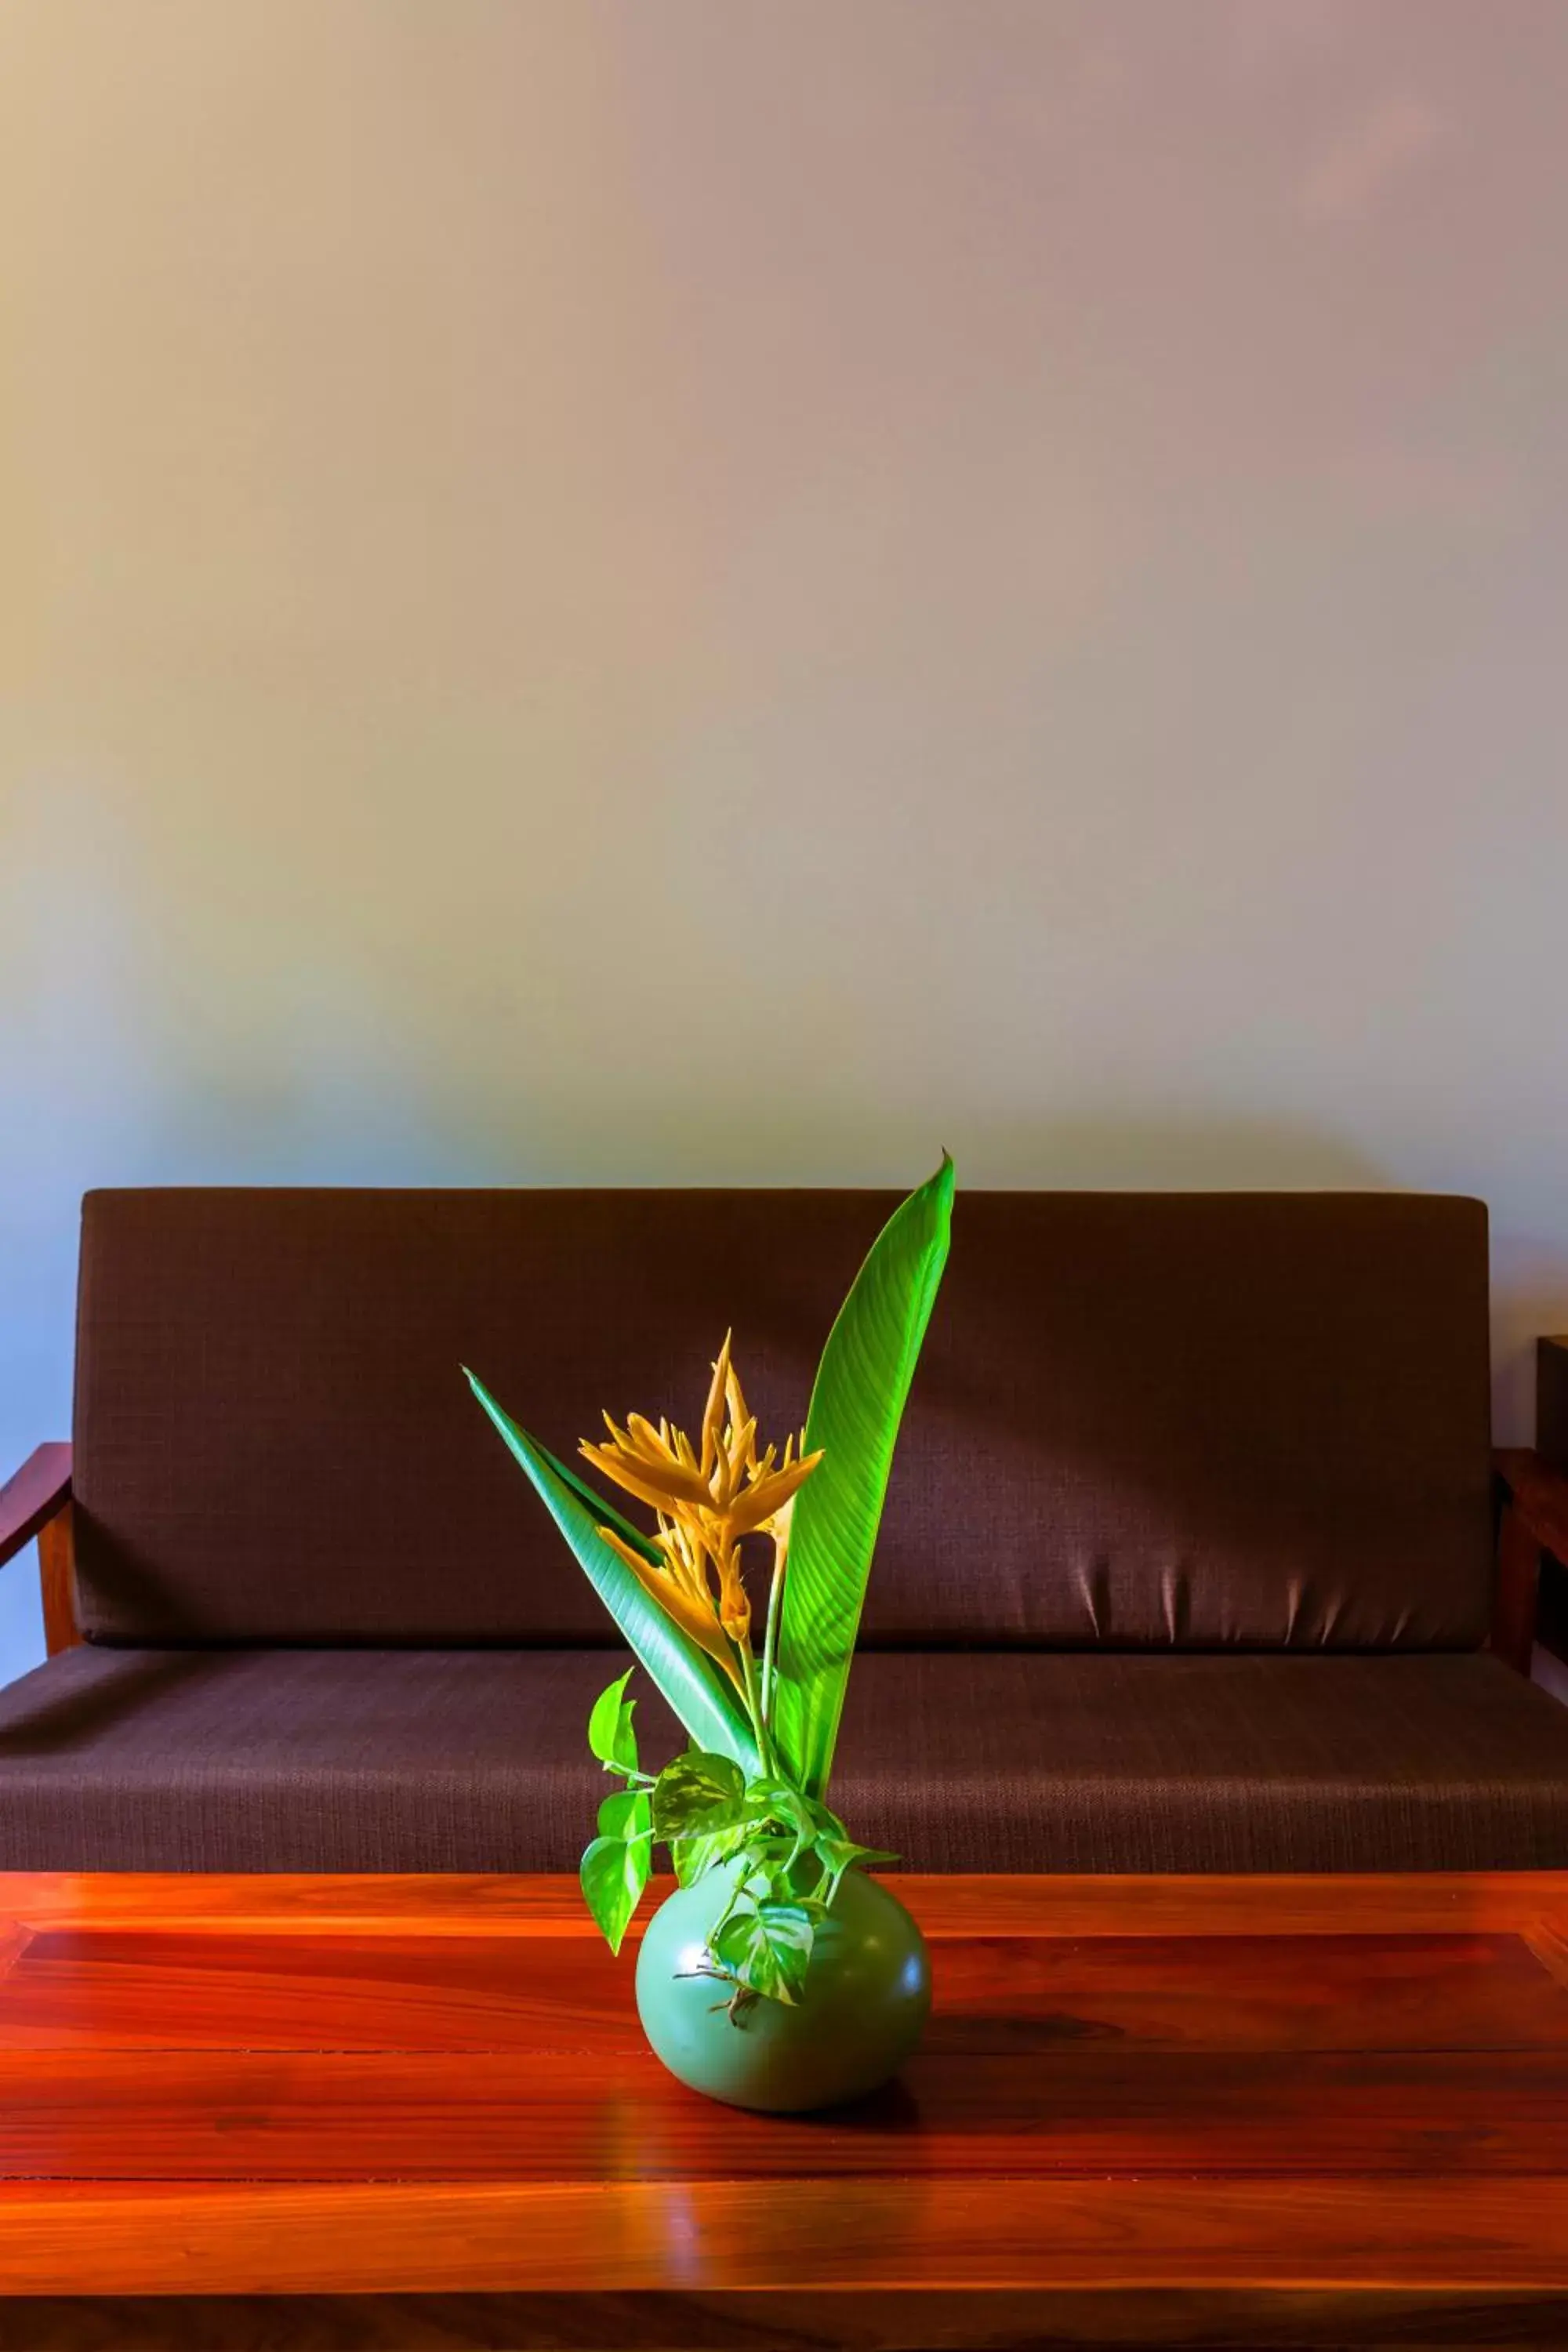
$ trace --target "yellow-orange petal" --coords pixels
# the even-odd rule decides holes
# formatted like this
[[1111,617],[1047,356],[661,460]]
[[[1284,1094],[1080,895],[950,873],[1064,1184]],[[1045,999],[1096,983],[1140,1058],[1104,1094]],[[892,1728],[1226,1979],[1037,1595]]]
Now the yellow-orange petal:
[[677,1458],[662,1427],[657,1431],[646,1416],[634,1412],[627,1415],[627,1430],[635,1444],[639,1458],[660,1462]]
[[667,1461],[649,1462],[639,1454],[629,1455],[614,1449],[582,1441],[579,1447],[581,1454],[614,1482],[656,1508],[666,1508],[672,1500],[710,1506],[711,1499],[700,1477],[682,1465]]
[[638,1582],[667,1616],[724,1669],[739,1689],[743,1686],[731,1647],[712,1611],[703,1607],[666,1571],[647,1561],[612,1529],[604,1527],[598,1530],[637,1579]]
[[716,1454],[731,1364],[731,1333],[727,1332],[713,1370],[710,1391],[705,1404],[700,1431],[701,1444],[700,1467],[704,1475],[710,1474]]
[[700,1532],[685,1521],[673,1531],[668,1543],[661,1542],[672,1573],[696,1595],[707,1602],[710,1598],[707,1572],[708,1547]]
[[726,1390],[727,1407],[731,1430],[742,1430],[753,1416],[750,1415],[738,1375],[731,1361]]
[[738,1553],[732,1546],[726,1546],[716,1561],[720,1582],[718,1614],[725,1632],[737,1643],[744,1643],[749,1637],[751,1616],[750,1602],[742,1574]]
[[771,1444],[761,1456],[756,1455],[753,1448],[752,1457],[748,1465],[748,1481],[755,1485],[773,1471],[776,1458],[776,1448]]
[[736,1500],[728,1516],[730,1530],[735,1538],[757,1529],[794,1496],[823,1457],[820,1450],[769,1475],[747,1488]]

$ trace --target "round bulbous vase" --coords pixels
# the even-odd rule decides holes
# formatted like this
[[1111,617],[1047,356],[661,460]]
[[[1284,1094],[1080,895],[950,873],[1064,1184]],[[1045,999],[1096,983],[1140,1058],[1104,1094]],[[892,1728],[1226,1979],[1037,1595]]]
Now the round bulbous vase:
[[726,1865],[719,1865],[698,1882],[671,1895],[654,1915],[640,1944],[636,1979],[638,2013],[652,2048],[670,2072],[692,2089],[734,2105],[773,2112],[801,2112],[859,2097],[887,2081],[915,2050],[930,2011],[931,1979],[928,1948],[915,1920],[886,1885],[853,1869],[845,1874],[826,1919],[816,1929],[801,2000],[792,2007],[766,1996],[742,2000],[730,2014],[731,1984],[715,1979],[705,1943],[727,1905],[731,1885]]

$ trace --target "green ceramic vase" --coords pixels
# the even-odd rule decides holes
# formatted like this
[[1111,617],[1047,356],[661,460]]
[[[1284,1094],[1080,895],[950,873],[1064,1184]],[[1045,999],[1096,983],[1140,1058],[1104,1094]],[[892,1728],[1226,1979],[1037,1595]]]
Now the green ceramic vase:
[[732,2021],[727,2008],[728,1986],[700,1972],[708,1963],[705,1939],[725,1908],[731,1886],[722,1864],[694,1885],[673,1893],[654,1915],[641,1941],[636,1979],[639,2016],[651,2046],[668,2069],[690,2088],[731,2105],[773,2112],[805,2111],[860,2096],[888,2080],[915,2049],[930,2010],[931,1984],[928,1948],[913,1918],[885,1885],[851,1869],[842,1879],[829,1916],[816,1932],[801,2000],[793,2007],[765,1997],[745,2001]]

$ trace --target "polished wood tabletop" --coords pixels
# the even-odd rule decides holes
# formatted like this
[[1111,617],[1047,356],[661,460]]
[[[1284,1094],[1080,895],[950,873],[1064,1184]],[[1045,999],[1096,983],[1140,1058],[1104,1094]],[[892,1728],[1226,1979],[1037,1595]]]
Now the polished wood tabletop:
[[926,2042],[896,2084],[855,2106],[816,2117],[763,2118],[707,2103],[668,2077],[640,2040],[628,1952],[613,1960],[565,1878],[0,1877],[0,2345],[407,2346],[896,2347],[1067,2343],[1568,2345],[1568,1874],[1332,1878],[900,1877],[932,1946],[936,2003]]

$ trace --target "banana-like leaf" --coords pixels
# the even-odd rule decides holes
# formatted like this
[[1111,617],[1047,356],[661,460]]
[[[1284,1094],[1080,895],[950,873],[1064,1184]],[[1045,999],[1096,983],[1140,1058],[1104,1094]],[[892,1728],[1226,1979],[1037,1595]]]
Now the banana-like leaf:
[[954,1178],[952,1161],[945,1155],[940,1171],[900,1206],[877,1240],[855,1280],[825,1346],[809,1407],[805,1450],[823,1449],[824,1459],[795,1500],[780,1622],[773,1727],[786,1766],[802,1793],[819,1800],[826,1791],[898,1430],[948,1252]]
[[[662,1565],[662,1555],[651,1539],[595,1491],[572,1466],[561,1461],[537,1440],[529,1440],[538,1456],[550,1471],[595,1514],[596,1526],[609,1526],[653,1565]],[[477,1393],[483,1394],[475,1378],[464,1370]]]
[[474,1393],[535,1488],[637,1658],[698,1746],[731,1758],[749,1777],[761,1769],[755,1744],[742,1705],[712,1661],[662,1612],[598,1530],[599,1524],[614,1524],[616,1516],[575,1479],[567,1480],[549,1454],[492,1399],[477,1378],[464,1368]]

